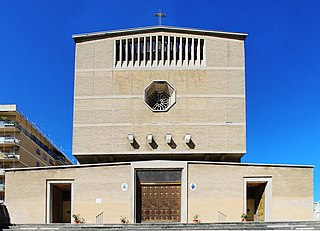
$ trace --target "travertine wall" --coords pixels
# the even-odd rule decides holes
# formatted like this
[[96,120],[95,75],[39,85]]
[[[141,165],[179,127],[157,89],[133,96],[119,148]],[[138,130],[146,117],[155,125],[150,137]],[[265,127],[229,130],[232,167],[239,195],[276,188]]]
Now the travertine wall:
[[[313,220],[312,210],[313,200],[313,168],[307,167],[292,167],[264,165],[265,166],[240,164],[198,163],[187,164],[187,180],[181,184],[188,186],[187,194],[182,193],[182,204],[186,204],[187,211],[182,211],[185,217],[181,219],[190,222],[195,214],[199,214],[202,222],[218,222],[218,210],[228,216],[226,222],[240,221],[240,217],[243,212],[244,192],[244,178],[270,178],[270,201],[268,213],[270,218],[268,221],[282,221]],[[73,213],[79,213],[89,223],[96,223],[95,216],[104,211],[104,223],[120,223],[120,216],[126,216],[132,223],[135,211],[133,195],[134,185],[131,181],[133,172],[130,164],[126,165],[119,164],[110,166],[78,167],[72,167],[57,169],[17,171],[11,171],[6,173],[7,182],[6,187],[6,202],[13,223],[46,223],[46,182],[52,180],[68,180],[73,182]],[[128,191],[121,191],[121,183],[128,183]],[[153,162],[141,162],[140,164],[146,168],[152,166]],[[195,182],[197,187],[194,191],[189,188],[191,182]],[[101,204],[96,203],[96,198],[101,198]],[[186,162],[175,162],[177,166]],[[172,165],[167,167],[172,169]]]
[[[130,181],[130,165],[118,165],[116,166],[107,166],[79,168],[36,170],[10,172],[6,173],[6,202],[11,218],[11,222],[16,223],[46,223],[46,184],[47,180],[73,180],[73,197],[74,204],[73,213],[79,214],[85,219],[87,223],[96,223],[95,216],[104,211],[104,223],[120,223],[120,216],[125,216],[130,220],[130,190],[131,186]],[[129,190],[125,191],[121,191],[121,184],[125,182],[129,185]],[[96,198],[100,198],[102,203],[96,204]]]
[[[246,147],[245,112],[244,61],[244,41],[240,40],[205,36],[199,36],[206,39],[206,67],[190,68],[186,67],[168,68],[161,67],[155,68],[118,69],[114,68],[113,54],[114,39],[119,39],[119,37],[79,43],[76,44],[75,88],[74,110],[73,149],[73,155],[90,154],[145,153],[156,153],[171,152],[180,153],[184,152],[217,153],[245,153]],[[176,90],[177,94],[176,104],[168,112],[154,113],[143,103],[143,89],[153,80],[168,80]],[[128,133],[133,133],[141,148],[135,150],[127,141]],[[158,149],[152,149],[145,140],[148,133],[152,133],[158,145]],[[173,139],[177,145],[176,149],[170,148],[165,142],[165,133],[172,133]],[[188,148],[183,139],[186,133],[191,133],[195,149]]]
[[228,216],[226,221],[240,221],[243,210],[244,177],[272,177],[271,217],[270,221],[305,220],[312,220],[313,186],[313,168],[285,167],[232,165],[188,164],[188,186],[192,182],[196,183],[197,187],[195,191],[189,189],[188,194],[188,220],[191,221],[194,214],[199,214],[202,222],[212,222],[218,220],[218,210]]

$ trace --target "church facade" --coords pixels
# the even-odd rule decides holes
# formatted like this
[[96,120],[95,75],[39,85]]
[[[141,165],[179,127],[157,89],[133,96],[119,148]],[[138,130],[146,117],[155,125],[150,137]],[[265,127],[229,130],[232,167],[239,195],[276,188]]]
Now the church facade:
[[73,138],[73,154],[79,161],[81,165],[71,166],[45,167],[6,170],[6,203],[14,223],[48,223],[73,222],[72,215],[79,214],[88,223],[120,223],[120,217],[126,218],[131,223],[156,222],[191,222],[197,215],[202,222],[240,221],[244,212],[251,221],[311,220],[313,215],[313,166],[258,164],[241,163],[241,157],[246,153],[245,78],[244,45],[247,34],[157,26],[141,28],[74,35],[76,45]]

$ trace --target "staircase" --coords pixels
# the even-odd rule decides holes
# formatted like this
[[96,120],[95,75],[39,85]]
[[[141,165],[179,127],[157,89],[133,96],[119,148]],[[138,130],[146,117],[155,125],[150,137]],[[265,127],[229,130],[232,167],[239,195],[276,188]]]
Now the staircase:
[[127,231],[125,230],[137,231],[141,230],[145,231],[150,230],[154,231],[173,230],[177,231],[184,230],[193,230],[197,231],[206,230],[217,230],[221,231],[232,230],[320,230],[320,221],[304,221],[300,222],[234,222],[212,223],[191,223],[187,224],[179,223],[163,223],[145,224],[147,223],[139,224],[22,224],[10,226],[8,229],[2,229],[5,230],[26,230],[30,231],[51,230],[61,230],[82,231],[86,230],[93,231],[109,230],[116,231]]

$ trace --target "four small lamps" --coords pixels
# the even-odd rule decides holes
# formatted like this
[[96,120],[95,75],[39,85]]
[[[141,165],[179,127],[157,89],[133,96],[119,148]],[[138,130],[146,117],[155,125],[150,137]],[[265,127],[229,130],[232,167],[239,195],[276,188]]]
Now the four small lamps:
[[[167,133],[166,136],[166,142],[168,145],[172,143],[173,141],[172,135],[171,133]],[[185,134],[184,139],[185,143],[188,144],[191,142],[191,135],[192,134],[189,133]],[[153,135],[151,134],[147,134],[147,138],[146,136],[147,142],[148,144],[152,144],[154,142]],[[130,133],[127,138],[128,138],[128,142],[131,144],[133,144],[135,142],[135,138],[134,135]]]

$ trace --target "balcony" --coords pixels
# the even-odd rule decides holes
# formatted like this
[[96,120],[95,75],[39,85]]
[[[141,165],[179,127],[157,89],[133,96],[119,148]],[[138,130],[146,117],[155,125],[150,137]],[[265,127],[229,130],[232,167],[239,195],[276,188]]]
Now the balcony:
[[16,124],[12,121],[0,121],[0,127],[14,127],[15,125]]
[[9,160],[20,160],[20,155],[18,155],[14,152],[1,152],[0,150],[0,159]]
[[[5,121],[0,119],[0,132],[2,128],[2,130],[10,132],[16,131],[17,132],[21,132],[28,137],[33,141],[52,157],[57,160],[61,161],[61,163],[65,164],[66,162],[65,157],[60,151],[53,148],[50,149],[50,148],[41,141],[38,138],[23,127],[17,122],[9,121]],[[0,144],[6,144],[10,145],[15,144],[19,144],[20,142],[21,141],[17,139],[12,137],[0,137]]]
[[0,144],[19,144],[20,142],[20,140],[14,137],[0,137]]
[[7,132],[11,132],[16,131],[16,126],[15,122],[9,121],[1,121],[0,119],[0,130],[6,131]]

